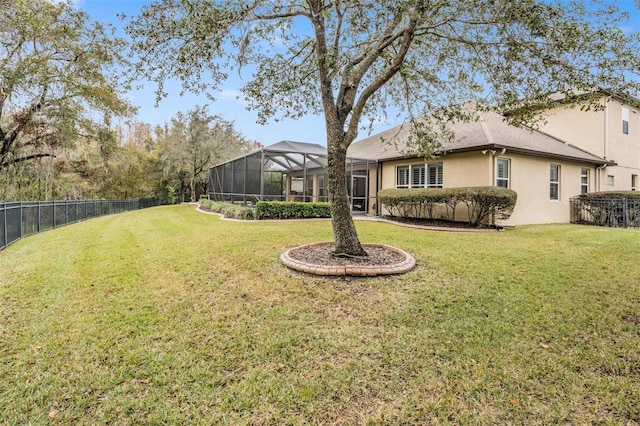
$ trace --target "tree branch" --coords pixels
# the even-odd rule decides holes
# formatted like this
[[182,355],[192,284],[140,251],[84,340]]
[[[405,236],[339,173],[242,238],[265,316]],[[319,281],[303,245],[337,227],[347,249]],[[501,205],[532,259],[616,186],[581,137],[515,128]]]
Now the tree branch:
[[412,43],[417,25],[417,20],[414,12],[410,18],[409,24],[407,26],[402,35],[402,43],[399,51],[384,72],[368,86],[364,89],[350,112],[351,116],[348,127],[345,143],[349,144],[354,140],[357,135],[357,128],[366,104],[371,97],[395,75],[401,70],[403,62],[406,57]]
[[44,157],[56,158],[56,155],[48,153],[41,153],[37,154],[33,154],[26,156],[17,158],[10,161],[0,163],[0,169],[2,169],[10,166],[11,165],[39,158],[46,158]]

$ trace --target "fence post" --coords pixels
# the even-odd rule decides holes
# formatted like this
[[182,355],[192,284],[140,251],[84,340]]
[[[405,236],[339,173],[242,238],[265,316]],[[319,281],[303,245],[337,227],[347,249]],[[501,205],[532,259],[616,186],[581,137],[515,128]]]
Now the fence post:
[[3,248],[7,246],[8,242],[7,224],[6,211],[6,202],[2,202],[3,222],[3,242],[2,246]]
[[623,217],[624,227],[627,228],[628,226],[628,205],[627,198],[623,198]]
[[24,202],[20,201],[19,206],[19,238],[20,240],[23,236],[23,203]]

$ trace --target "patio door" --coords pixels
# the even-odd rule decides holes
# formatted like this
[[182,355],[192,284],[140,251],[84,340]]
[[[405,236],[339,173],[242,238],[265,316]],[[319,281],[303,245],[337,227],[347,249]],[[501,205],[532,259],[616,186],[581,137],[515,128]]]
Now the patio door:
[[368,177],[365,175],[352,175],[347,179],[349,193],[351,198],[351,210],[355,213],[366,213],[368,210]]

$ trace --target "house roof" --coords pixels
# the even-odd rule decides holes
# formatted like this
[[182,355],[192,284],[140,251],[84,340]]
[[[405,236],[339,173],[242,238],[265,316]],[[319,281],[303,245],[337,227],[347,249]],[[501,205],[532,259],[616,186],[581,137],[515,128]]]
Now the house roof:
[[[434,153],[439,156],[449,154],[482,150],[488,149],[499,150],[505,149],[510,152],[542,157],[587,163],[598,165],[614,165],[614,163],[587,152],[566,142],[536,130],[524,127],[516,127],[508,124],[503,116],[494,112],[485,112],[480,114],[479,119],[473,122],[462,122],[451,124],[449,128],[455,135],[453,141],[441,141],[441,149]],[[378,160],[389,160],[416,157],[409,152],[408,142],[411,129],[411,124],[404,124],[361,140],[351,145],[348,151],[348,156],[352,157],[367,158]]]

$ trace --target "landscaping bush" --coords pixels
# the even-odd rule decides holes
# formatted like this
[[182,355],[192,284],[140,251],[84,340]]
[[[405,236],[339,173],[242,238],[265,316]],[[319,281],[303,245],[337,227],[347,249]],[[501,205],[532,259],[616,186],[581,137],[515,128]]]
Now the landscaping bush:
[[246,220],[251,220],[255,219],[254,209],[246,206],[225,202],[217,202],[210,200],[201,199],[200,202],[202,206],[211,211],[225,215],[223,217]]
[[483,187],[471,187],[457,188],[461,190],[460,197],[461,201],[467,206],[469,215],[469,222],[476,227],[482,223],[486,223],[487,219],[495,217],[502,220],[507,219],[511,216],[517,200],[517,194],[512,190],[506,188],[485,186]]
[[329,203],[323,202],[282,202],[278,201],[272,202],[261,201],[256,204],[256,219],[290,219],[313,218],[329,218],[330,214]]
[[581,199],[586,200],[599,199],[597,200],[608,199],[623,199],[625,198],[631,200],[640,200],[640,191],[605,191],[603,192],[596,192],[581,194],[578,197]]
[[378,192],[378,200],[388,211],[391,216],[397,216],[409,218],[419,218],[434,219],[433,213],[436,206],[445,206],[449,220],[454,220],[456,207],[461,203],[467,207],[469,222],[475,226],[485,223],[491,218],[506,219],[512,214],[517,198],[517,194],[509,189],[497,187],[462,187],[458,188],[426,188],[404,189],[386,189]]
[[435,206],[447,203],[452,195],[450,189],[432,188],[416,188],[412,189],[385,189],[378,192],[378,199],[380,203],[386,207],[391,216],[410,217],[415,217],[433,219],[433,211]]

